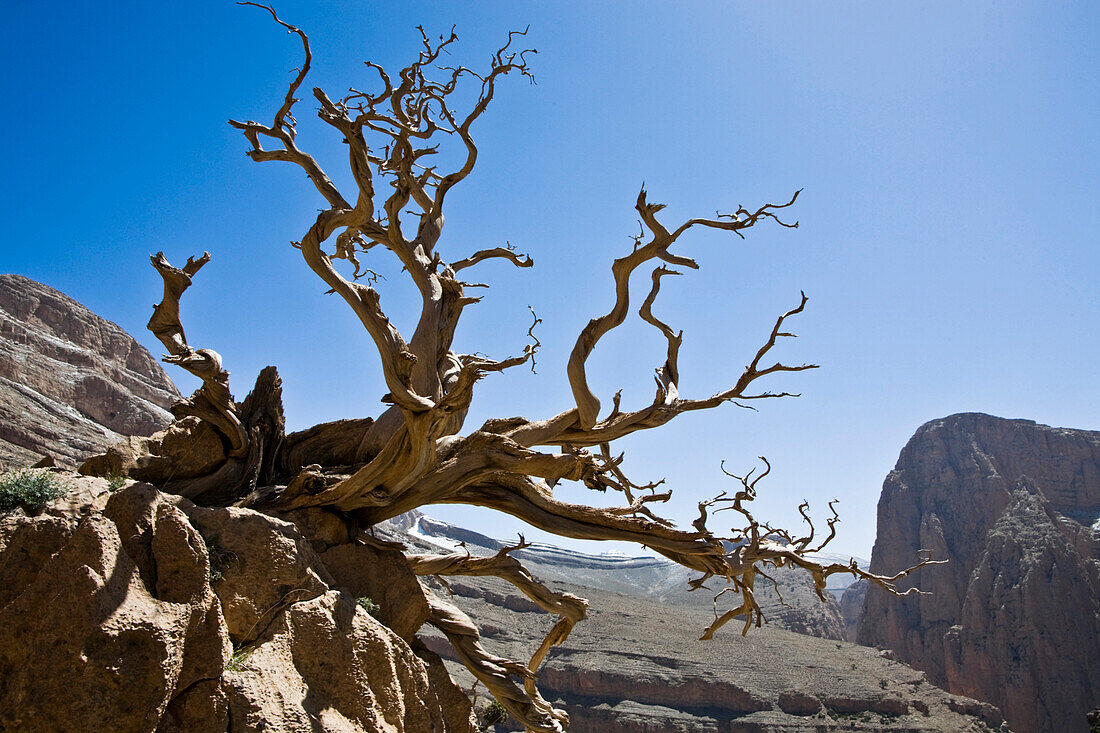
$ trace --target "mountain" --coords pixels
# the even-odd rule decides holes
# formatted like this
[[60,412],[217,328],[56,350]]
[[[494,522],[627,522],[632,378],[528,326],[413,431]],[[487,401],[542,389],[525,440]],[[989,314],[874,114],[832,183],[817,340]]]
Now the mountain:
[[[784,617],[775,591],[765,602],[765,614],[777,614],[772,624],[742,636],[731,626],[706,643],[697,638],[713,617],[711,594],[686,593],[686,576],[673,564],[660,558],[584,554],[544,544],[513,552],[533,574],[553,588],[589,599],[588,617],[577,625],[565,643],[552,649],[539,675],[541,691],[570,713],[572,733],[606,733],[774,731],[982,731],[1000,728],[1001,715],[993,706],[949,694],[930,684],[924,674],[866,647],[784,630],[800,624],[819,630],[815,614],[828,607],[811,594],[802,575],[777,573],[784,598],[793,605]],[[437,593],[454,595],[454,601],[478,623],[485,644],[493,653],[520,659],[530,655],[554,621],[513,587],[497,578],[455,577],[433,587]],[[480,556],[500,549],[504,542],[413,512],[375,527],[376,536],[421,552],[469,551]],[[458,662],[444,637],[426,628],[420,634],[429,648],[444,658],[452,677],[467,689],[474,681]]]
[[1051,427],[968,412],[929,422],[916,431],[885,481],[878,508],[877,538],[871,561],[872,573],[906,565],[922,547],[950,564],[925,568],[906,582],[931,593],[897,600],[872,587],[867,593],[856,635],[861,643],[888,648],[948,690],[990,702],[1002,710],[1012,728],[1020,733],[1086,731],[1085,714],[1100,702],[1100,494],[1100,432]]
[[54,289],[18,275],[0,274],[0,460],[7,465],[33,464],[47,454],[60,464],[72,466],[130,435],[147,436],[167,426],[173,418],[167,409],[180,395],[157,361],[125,331]]
[[[712,610],[714,593],[703,590],[689,591],[688,581],[696,574],[667,559],[650,556],[631,557],[615,554],[586,554],[535,542],[530,547],[513,553],[542,581],[553,581],[681,606],[696,606]],[[768,571],[777,584],[761,583],[757,591],[757,598],[769,623],[779,628],[829,639],[844,639],[843,621],[839,606],[831,594],[824,603],[815,595],[810,575],[796,569],[784,567]],[[425,540],[441,550],[457,550],[460,542],[470,549],[485,554],[496,552],[507,543],[431,518],[416,511],[390,521],[391,526],[409,536]]]

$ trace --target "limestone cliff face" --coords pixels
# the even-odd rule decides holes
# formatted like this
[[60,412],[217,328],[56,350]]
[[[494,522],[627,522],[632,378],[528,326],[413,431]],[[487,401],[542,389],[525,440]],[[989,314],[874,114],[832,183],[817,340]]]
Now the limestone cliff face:
[[0,459],[16,464],[36,461],[47,452],[61,464],[73,465],[130,435],[147,436],[167,426],[172,418],[167,409],[180,395],[156,360],[126,332],[59,292],[20,275],[0,275]]
[[931,422],[920,428],[901,453],[896,468],[885,481],[878,511],[878,534],[871,561],[871,572],[882,573],[908,565],[923,547],[951,563],[922,570],[910,582],[932,594],[896,600],[873,588],[868,591],[857,633],[860,643],[889,648],[951,691],[985,700],[1001,708],[1012,728],[1020,732],[1085,730],[1085,716],[1100,690],[1100,566],[1100,539],[1093,527],[1100,513],[1100,433],[1047,427],[1025,420],[1009,420],[978,414],[962,414]]

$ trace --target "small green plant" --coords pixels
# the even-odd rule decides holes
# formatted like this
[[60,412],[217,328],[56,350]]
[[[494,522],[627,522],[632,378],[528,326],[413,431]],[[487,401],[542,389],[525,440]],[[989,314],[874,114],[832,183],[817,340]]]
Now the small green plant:
[[0,514],[9,512],[19,507],[23,507],[25,512],[32,514],[40,512],[49,502],[62,496],[68,492],[69,487],[48,470],[28,468],[4,474],[0,479]]
[[243,666],[245,662],[254,650],[243,646],[235,649],[229,661],[225,667],[226,671],[239,671]]
[[507,721],[509,715],[507,710],[499,701],[493,700],[486,707],[482,713],[482,723],[487,726],[495,725],[503,723]]
[[209,579],[211,583],[224,579],[226,570],[239,562],[239,555],[221,546],[215,536],[208,539],[204,537],[209,563]]
[[357,605],[365,610],[372,616],[377,618],[380,607],[370,597],[364,596],[356,599]]
[[108,490],[113,492],[119,489],[127,482],[128,478],[126,475],[119,473],[111,473],[106,478],[108,482]]

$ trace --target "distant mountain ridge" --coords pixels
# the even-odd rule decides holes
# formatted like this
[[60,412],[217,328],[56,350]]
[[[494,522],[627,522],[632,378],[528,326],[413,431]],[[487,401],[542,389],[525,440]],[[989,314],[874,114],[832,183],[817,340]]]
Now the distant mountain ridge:
[[180,395],[155,358],[130,335],[59,291],[20,275],[0,274],[0,459],[10,465],[32,464],[48,454],[60,464],[76,466],[85,458],[130,435],[147,436],[167,426],[173,418],[167,409]]

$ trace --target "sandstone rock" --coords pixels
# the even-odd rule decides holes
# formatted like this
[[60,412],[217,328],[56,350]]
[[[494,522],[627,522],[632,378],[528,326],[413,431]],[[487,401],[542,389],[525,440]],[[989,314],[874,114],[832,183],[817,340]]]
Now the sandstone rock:
[[402,554],[396,550],[384,550],[362,545],[345,544],[328,549],[322,556],[322,561],[335,580],[336,585],[348,591],[355,597],[370,597],[377,606],[376,617],[406,641],[410,641],[415,633],[427,620],[430,614],[428,604],[420,585]]
[[407,645],[355,604],[351,595],[329,592],[312,599],[294,603],[274,621],[257,644],[248,646],[240,666],[226,673],[232,731],[272,730],[288,733],[312,733],[316,731],[390,733],[443,733],[449,729],[423,666]]
[[315,551],[321,553],[331,547],[348,543],[353,540],[354,534],[349,522],[330,509],[322,507],[307,507],[286,512],[277,512],[278,516],[295,524],[305,537],[309,540]]
[[414,637],[411,646],[414,652],[426,666],[429,682],[439,701],[450,733],[474,733],[480,730],[470,698],[453,682],[441,657],[430,649],[418,638]]
[[90,457],[81,464],[79,469],[82,474],[96,476],[125,475],[139,481],[162,481],[167,475],[179,480],[208,475],[225,461],[225,450],[220,437],[211,425],[195,417],[186,417],[147,437],[134,436],[111,445],[102,453]]
[[328,591],[330,577],[309,544],[292,524],[254,511],[232,507],[208,508],[191,505],[187,507],[188,516],[203,538],[210,553],[221,557],[220,575],[212,583],[221,603],[230,636],[237,646],[253,641],[285,608],[319,596]]
[[895,599],[872,587],[867,595],[857,634],[862,643],[892,648],[900,658],[927,672],[935,683],[1001,707],[1013,729],[1021,733],[1078,729],[1100,685],[1100,587],[1100,539],[1093,528],[1100,511],[1100,433],[1043,426],[1030,421],[1004,419],[964,413],[923,425],[902,452],[894,471],[887,477],[879,504],[878,536],[871,562],[872,572],[888,572],[911,563],[920,547],[951,563],[922,570],[901,587],[915,584],[933,595]]
[[802,692],[794,691],[784,691],[778,695],[777,701],[780,708],[785,712],[794,715],[813,715],[819,712],[822,708],[822,704],[820,700],[813,696]]
[[228,699],[223,688],[224,684],[221,680],[204,679],[186,689],[171,700],[157,728],[157,733],[194,733],[198,731],[205,733],[226,733],[229,729]]
[[[267,730],[333,733],[348,731],[472,733],[469,702],[447,677],[439,661],[417,656],[405,641],[357,606],[353,595],[330,586],[334,582],[309,544],[291,523],[245,509],[206,509],[138,482],[109,493],[106,480],[66,476],[73,489],[33,518],[16,509],[0,521],[0,731],[36,732],[101,729],[120,733]],[[207,544],[199,530],[224,544]],[[230,635],[240,643],[234,653]],[[212,569],[210,556],[222,566]]]
[[[204,677],[220,675],[222,653],[229,654],[215,596],[192,577],[185,587],[189,602],[181,602],[174,591],[159,599],[124,548],[120,536],[135,527],[120,528],[104,515],[92,513],[83,520],[66,543],[12,602],[0,609],[0,626],[5,632],[0,642],[0,727],[24,731],[76,730],[93,720],[98,728],[121,731],[153,730],[175,692]],[[163,547],[147,549],[154,559],[171,564],[181,534],[193,533],[182,514],[162,513],[158,522],[167,533],[172,525],[177,535]]]
[[0,458],[25,466],[47,452],[61,464],[71,466],[129,435],[150,435],[172,421],[167,409],[180,395],[154,358],[127,333],[56,290],[18,275],[0,275]]

